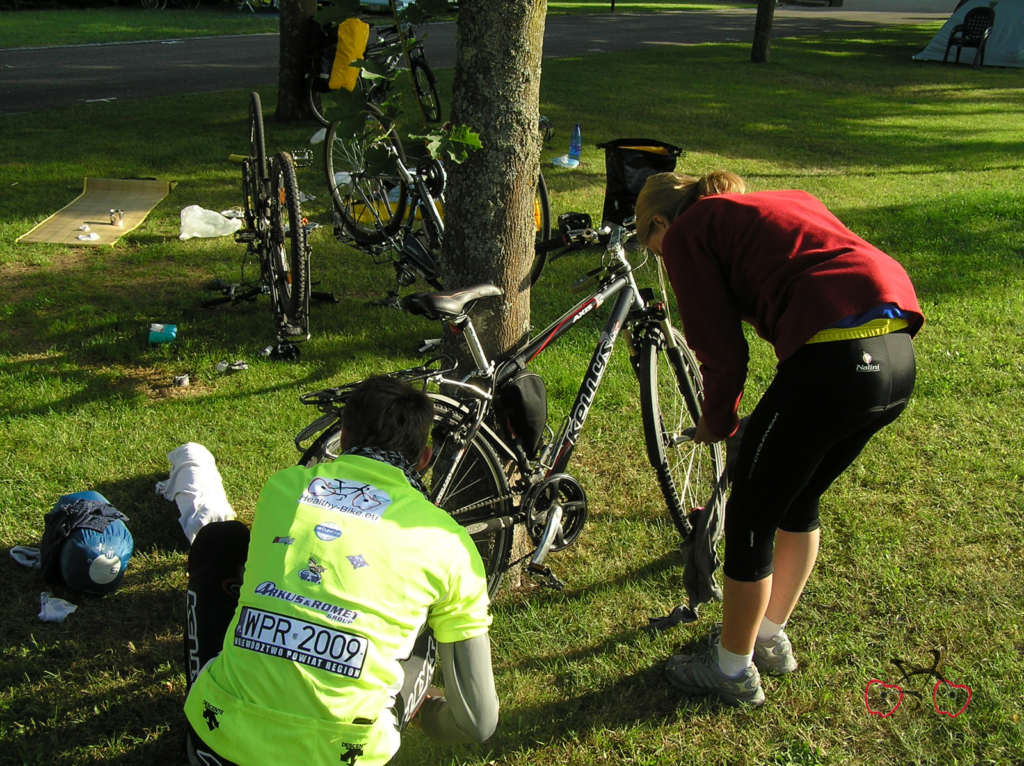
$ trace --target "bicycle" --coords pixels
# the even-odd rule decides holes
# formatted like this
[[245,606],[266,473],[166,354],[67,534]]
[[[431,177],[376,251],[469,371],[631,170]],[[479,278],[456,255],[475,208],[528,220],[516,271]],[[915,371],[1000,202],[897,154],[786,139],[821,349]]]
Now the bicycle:
[[[404,68],[409,71],[414,93],[422,115],[428,123],[441,123],[442,112],[435,76],[427,61],[423,45],[410,24],[396,21],[393,25],[371,26],[370,39],[363,54],[364,61],[372,63],[374,71],[372,77],[366,75],[366,68],[356,80],[365,104],[380,108],[387,98],[397,73]],[[329,85],[337,41],[337,23],[322,24],[311,20],[307,45],[310,55],[306,78],[307,101],[314,116],[322,126],[329,127],[333,121],[328,117],[322,96],[332,90]]]
[[[483,558],[491,596],[498,592],[503,574],[529,556],[526,570],[543,584],[560,589],[564,584],[544,563],[549,553],[563,550],[578,539],[587,517],[587,500],[581,484],[566,472],[621,329],[640,388],[640,405],[648,460],[654,469],[672,521],[683,542],[689,539],[699,512],[721,510],[725,486],[722,446],[696,444],[692,439],[701,410],[702,388],[698,363],[652,288],[639,288],[625,251],[623,229],[609,231],[595,290],[536,335],[493,360],[486,357],[469,314],[477,301],[503,295],[497,286],[484,284],[449,293],[416,293],[401,301],[406,311],[442,322],[464,343],[473,361],[473,370],[458,377],[451,361],[440,355],[417,367],[392,373],[392,377],[422,386],[434,402],[433,457],[423,476],[431,499],[468,530]],[[519,407],[541,395],[543,381],[527,368],[533,360],[585,316],[610,300],[614,302],[572,405],[557,434],[545,424],[547,407]],[[335,458],[340,450],[344,404],[357,383],[301,395],[300,402],[317,407],[323,414],[295,437],[295,445],[302,453],[300,464],[309,466]],[[535,548],[517,561],[510,561],[513,530],[523,526]]]
[[[379,262],[390,260],[395,267],[397,285],[385,301],[393,302],[400,287],[411,285],[419,277],[437,289],[442,289],[437,262],[445,229],[440,208],[447,178],[444,166],[439,160],[427,160],[414,167],[410,165],[397,130],[380,109],[368,103],[361,131],[351,139],[338,136],[340,123],[332,123],[327,132],[324,145],[324,169],[334,208],[336,223],[335,232],[339,239],[347,238]],[[542,171],[539,175],[534,203],[535,251],[530,271],[530,285],[534,284],[542,271],[551,228],[547,186]]]
[[[312,227],[302,217],[293,153],[281,152],[268,159],[267,154],[261,100],[258,92],[251,92],[249,102],[249,154],[239,158],[242,168],[243,226],[235,234],[235,241],[246,245],[240,282],[221,287],[224,297],[205,302],[206,306],[252,300],[263,294],[270,295],[275,321],[279,355],[295,356],[296,350],[289,344],[309,339],[310,251],[307,236]],[[246,263],[253,258],[259,263],[259,278],[254,282],[245,280]]]

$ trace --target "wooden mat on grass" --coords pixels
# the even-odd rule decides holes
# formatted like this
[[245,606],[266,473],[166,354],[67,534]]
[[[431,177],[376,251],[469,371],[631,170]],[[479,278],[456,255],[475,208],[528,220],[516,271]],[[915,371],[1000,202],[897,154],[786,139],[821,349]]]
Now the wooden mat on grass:
[[[74,245],[110,245],[142,223],[148,214],[167,194],[173,186],[173,182],[150,179],[118,179],[86,178],[82,192],[76,199],[16,240],[23,243],[58,243]],[[111,209],[123,211],[123,226],[117,226],[110,222]],[[89,226],[87,231],[82,229],[83,224]],[[97,234],[95,238],[88,237],[93,233]]]

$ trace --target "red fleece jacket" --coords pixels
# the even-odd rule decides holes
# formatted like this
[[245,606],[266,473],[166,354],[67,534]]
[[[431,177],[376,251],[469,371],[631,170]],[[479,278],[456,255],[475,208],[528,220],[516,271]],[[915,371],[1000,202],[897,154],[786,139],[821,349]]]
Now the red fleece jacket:
[[899,263],[849,230],[818,200],[804,191],[772,191],[755,193],[715,195],[699,200],[673,221],[662,240],[663,259],[677,299],[686,339],[701,363],[704,387],[704,417],[713,434],[723,438],[734,432],[747,369],[748,351],[740,321],[748,321],[762,338],[772,344],[780,363],[795,353],[811,336],[843,319],[866,312],[880,304],[894,303],[903,311],[914,334],[925,320],[909,277]]

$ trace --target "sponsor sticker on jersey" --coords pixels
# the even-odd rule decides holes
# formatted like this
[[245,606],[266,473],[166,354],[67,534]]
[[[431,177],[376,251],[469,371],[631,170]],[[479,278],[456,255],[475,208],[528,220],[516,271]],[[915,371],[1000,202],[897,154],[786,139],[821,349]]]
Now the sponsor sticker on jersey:
[[254,593],[260,596],[272,598],[299,605],[322,612],[328,619],[345,624],[349,624],[355,621],[359,615],[357,611],[334,604],[311,598],[307,596],[289,591],[278,587],[276,583],[268,580],[261,583],[255,588]]
[[350,678],[359,678],[366,656],[368,643],[365,638],[332,628],[308,622],[300,619],[250,607],[243,607],[235,629],[233,642],[236,647],[277,657]]
[[342,534],[341,529],[335,525],[324,523],[322,524],[318,524],[314,529],[315,536],[322,541],[329,542],[338,539]]
[[331,479],[318,477],[313,479],[303,492],[299,503],[325,510],[343,513],[370,521],[379,521],[382,515],[393,501],[387,493],[369,484],[341,479]]

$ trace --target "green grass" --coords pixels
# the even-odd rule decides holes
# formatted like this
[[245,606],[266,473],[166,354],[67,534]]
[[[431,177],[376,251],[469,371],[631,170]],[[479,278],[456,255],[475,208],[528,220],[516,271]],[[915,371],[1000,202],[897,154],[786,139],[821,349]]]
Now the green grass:
[[[685,46],[545,62],[541,106],[559,131],[541,159],[564,153],[572,123],[583,123],[584,160],[579,170],[546,170],[555,210],[600,213],[604,186],[603,154],[593,144],[624,135],[650,136],[686,147],[680,170],[735,169],[756,189],[799,187],[818,195],[849,225],[903,262],[914,281],[928,320],[918,340],[918,385],[908,412],[876,439],[824,499],[822,558],[789,628],[802,663],[800,673],[766,683],[768,705],[751,713],[680,699],[660,680],[667,655],[703,637],[720,610],[707,605],[698,624],[652,639],[639,628],[682,599],[674,537],[644,460],[634,381],[618,350],[571,468],[588,492],[592,517],[578,545],[550,561],[569,586],[563,594],[531,588],[503,592],[494,606],[493,647],[502,718],[498,733],[485,745],[447,750],[410,731],[398,760],[402,764],[847,764],[852,763],[1019,764],[1024,640],[1020,553],[1024,546],[1024,437],[1019,416],[1024,344],[1019,324],[1024,290],[1022,87],[1019,72],[915,63],[909,59],[935,32],[929,27],[775,42],[770,66],[749,65],[747,45]],[[263,362],[256,351],[271,339],[267,301],[211,310],[200,308],[207,279],[237,277],[242,249],[228,239],[178,241],[180,208],[193,202],[215,210],[238,204],[238,170],[225,157],[244,148],[246,93],[234,92],[68,108],[0,120],[0,277],[5,285],[0,376],[0,547],[34,543],[42,532],[42,517],[61,493],[96,488],[128,515],[138,548],[121,590],[101,600],[86,600],[63,626],[36,621],[40,581],[8,560],[6,616],[0,628],[0,735],[3,763],[181,763],[181,598],[186,550],[173,506],[154,495],[154,483],[167,475],[166,452],[191,439],[212,449],[234,508],[249,520],[258,490],[270,472],[296,461],[291,439],[314,415],[297,402],[300,393],[416,362],[415,343],[435,328],[419,319],[365,304],[391,286],[389,271],[336,244],[327,227],[314,234],[313,274],[341,303],[314,306],[313,336],[297,364]],[[78,194],[84,176],[151,175],[179,182],[143,225],[109,249],[17,245],[14,239]],[[972,686],[971,706],[955,720],[931,710],[930,685],[914,684],[924,699],[883,720],[866,714],[863,691],[869,679],[896,680],[893,656],[921,665],[937,645],[947,647],[946,678]],[[593,339],[580,332],[542,358],[556,420],[567,408]],[[564,286],[597,257],[583,252],[558,261],[534,290],[534,320],[539,326],[571,300]],[[770,349],[754,339],[745,412],[773,374]],[[313,129],[267,121],[272,149],[300,146]],[[311,218],[324,220],[323,185],[314,166],[300,177]],[[179,339],[163,348],[145,346],[150,321],[178,322]],[[248,372],[219,376],[213,367],[219,359],[249,361]],[[194,386],[174,390],[171,377],[191,371]]]

